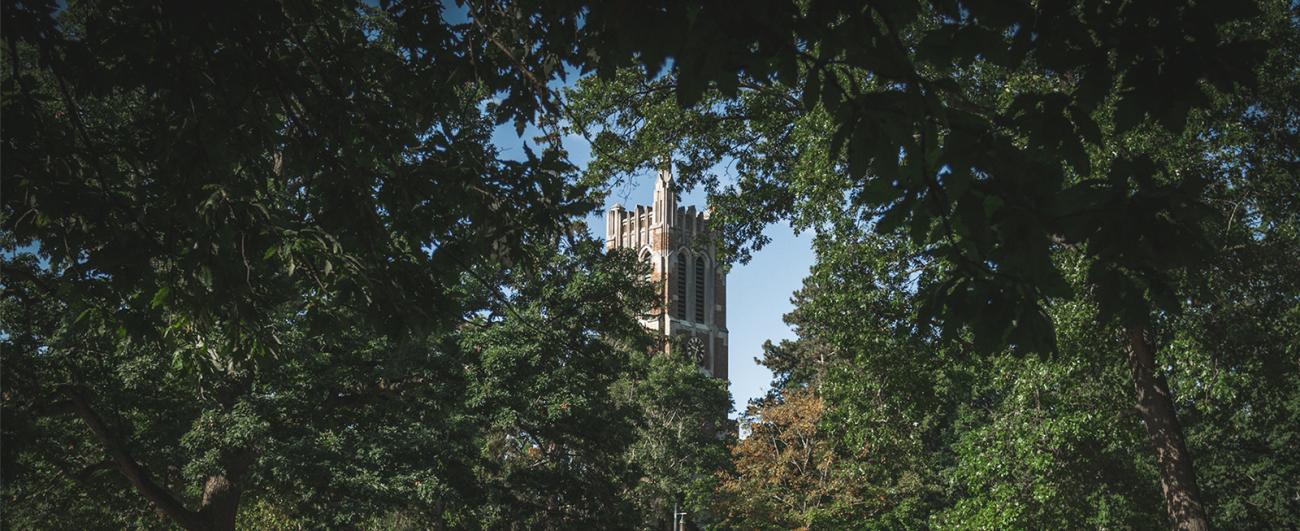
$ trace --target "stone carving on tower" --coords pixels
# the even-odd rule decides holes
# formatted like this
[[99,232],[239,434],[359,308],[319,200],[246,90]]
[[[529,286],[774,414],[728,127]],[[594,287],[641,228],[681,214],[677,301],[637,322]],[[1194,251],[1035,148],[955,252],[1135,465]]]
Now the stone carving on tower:
[[606,211],[606,249],[624,248],[634,250],[640,259],[650,263],[652,278],[660,288],[658,309],[643,323],[660,337],[663,353],[672,353],[674,349],[685,349],[685,354],[696,360],[703,372],[724,380],[728,378],[728,334],[726,326],[726,274],[717,262],[716,242],[709,226],[709,211],[677,206],[678,193],[669,164],[665,163],[657,174],[652,205],[636,205],[634,210],[617,204]]

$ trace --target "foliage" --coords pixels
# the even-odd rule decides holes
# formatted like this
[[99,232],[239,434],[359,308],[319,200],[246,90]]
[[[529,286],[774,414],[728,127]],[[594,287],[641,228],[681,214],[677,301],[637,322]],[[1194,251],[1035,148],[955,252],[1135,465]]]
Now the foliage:
[[[860,241],[828,243],[829,233],[818,239],[819,258],[787,319],[799,331],[799,338],[768,351],[763,362],[776,373],[777,391],[751,409],[759,414],[788,406],[791,395],[818,399],[820,423],[761,423],[766,429],[793,436],[802,425],[800,444],[817,449],[825,466],[824,484],[856,487],[817,499],[818,488],[779,488],[788,478],[781,466],[798,460],[776,460],[781,445],[749,435],[737,447],[737,473],[720,491],[720,500],[737,517],[724,523],[737,528],[763,527],[762,521],[788,526],[886,528],[1160,527],[1164,523],[1157,472],[1149,461],[1139,420],[1130,405],[1127,368],[1113,356],[1117,334],[1099,323],[1097,305],[1083,296],[1047,307],[1059,334],[1062,357],[972,356],[972,346],[908,332],[922,303],[910,278],[912,249],[906,238],[871,236]],[[1232,282],[1242,293],[1223,294],[1236,305],[1171,325],[1184,339],[1172,340],[1160,354],[1179,370],[1169,377],[1177,395],[1214,526],[1227,528],[1284,526],[1300,514],[1289,479],[1297,462],[1290,457],[1299,366],[1284,352],[1292,343],[1295,274],[1271,269],[1271,260],[1255,260],[1215,276],[1219,283],[1243,273],[1253,280]],[[1071,283],[1086,282],[1085,259],[1068,253],[1057,258]],[[821,500],[821,513],[778,504],[775,500]],[[1246,344],[1217,344],[1203,339],[1211,336]],[[1200,322],[1211,315],[1239,324]]]
[[[624,450],[634,442],[637,404],[615,400],[615,387],[622,377],[633,375],[632,353],[647,348],[646,333],[624,306],[631,301],[638,308],[648,308],[651,292],[643,285],[639,291],[628,285],[639,275],[639,264],[620,252],[607,261],[595,241],[583,241],[574,248],[575,257],[561,257],[541,269],[517,268],[497,272],[510,294],[493,305],[490,314],[471,320],[459,338],[463,349],[476,353],[477,365],[467,368],[465,398],[471,417],[484,424],[481,448],[484,460],[475,476],[488,489],[486,506],[477,510],[473,521],[486,528],[511,526],[558,528],[580,525],[610,526],[633,518],[632,509],[617,495],[639,478],[623,459]],[[612,292],[638,298],[630,300],[604,296]]]
[[[1051,349],[1053,334],[1039,304],[1067,289],[1049,258],[1053,245],[1077,245],[1096,259],[1092,276],[1107,315],[1122,315],[1126,321],[1144,321],[1149,304],[1174,311],[1165,272],[1195,263],[1205,251],[1196,191],[1206,177],[1206,166],[1184,167],[1125,145],[1124,138],[1159,131],[1182,137],[1195,110],[1213,108],[1212,96],[1255,84],[1264,44],[1240,28],[1261,13],[1254,6],[1233,2],[1169,6],[1156,16],[1152,6],[1084,1],[1037,7],[1029,3],[894,2],[861,8],[818,2],[801,5],[774,1],[761,12],[646,8],[638,23],[652,27],[610,45],[639,53],[649,80],[642,88],[613,89],[614,96],[579,97],[575,122],[579,128],[615,134],[633,124],[645,132],[622,142],[596,134],[596,153],[614,160],[596,168],[622,170],[651,163],[641,156],[655,148],[687,146],[686,180],[698,179],[724,156],[736,156],[738,207],[724,210],[735,246],[762,242],[758,227],[798,209],[797,219],[818,211],[826,198],[844,199],[879,231],[902,231],[945,266],[927,292],[927,310],[951,333],[969,324],[984,352],[1010,344],[1029,351]],[[802,130],[809,120],[825,132],[811,150]],[[673,57],[671,76],[656,78],[664,57]],[[689,111],[670,112],[664,98],[673,96]],[[1144,251],[1141,246],[1179,240],[1183,245]],[[686,35],[673,41],[644,38],[671,31]],[[598,30],[610,22],[594,9]],[[832,161],[833,167],[807,162],[808,158]]]
[[737,471],[735,477],[727,478],[720,487],[723,495],[733,500],[730,515],[736,527],[760,527],[783,528],[808,527],[816,520],[824,502],[834,496],[834,487],[829,484],[834,459],[823,437],[819,437],[817,432],[823,411],[822,401],[810,391],[794,391],[751,411],[744,428],[749,433],[732,448]]
[[[1197,328],[1183,319],[1218,298],[1207,284],[1236,275],[1211,268],[1239,249],[1279,245],[1232,231],[1274,231],[1293,220],[1293,195],[1275,187],[1294,167],[1296,6],[1284,2],[1226,3],[1121,4],[1085,1],[1056,3],[892,2],[850,7],[828,2],[776,3],[760,13],[731,13],[716,7],[682,10],[647,8],[648,34],[676,31],[685,38],[658,42],[633,34],[612,46],[639,54],[644,66],[627,63],[570,93],[574,127],[592,137],[597,160],[589,169],[615,179],[650,163],[652,152],[689,152],[684,180],[709,185],[735,258],[763,244],[762,227],[783,217],[819,233],[819,261],[880,268],[880,261],[853,256],[867,234],[910,242],[910,254],[896,263],[916,266],[897,289],[916,304],[910,319],[891,329],[936,361],[922,370],[947,372],[977,353],[991,356],[985,365],[969,365],[976,376],[991,370],[998,356],[1039,353],[1054,364],[1083,363],[1104,389],[1117,370],[1097,356],[1108,347],[1130,359],[1139,408],[1175,527],[1204,529],[1206,521],[1177,410],[1196,407],[1180,396],[1179,367],[1167,360],[1178,336]],[[869,353],[862,363],[889,376],[845,378],[860,402],[866,395],[916,391],[937,422],[954,413],[910,377],[890,369],[912,365],[877,350],[898,343],[878,336],[855,344],[875,307],[848,301],[808,321],[822,328],[803,335],[813,344],[770,348],[775,363],[792,369],[778,378],[800,381],[825,367],[790,364],[823,345]],[[1066,350],[1059,307],[1070,303],[1089,304],[1094,345]],[[1075,518],[1033,510],[988,524]],[[1040,501],[1111,495],[1048,489]],[[863,290],[821,294],[827,300],[861,297]],[[1114,522],[1150,522],[1121,508]],[[1253,340],[1276,346],[1287,338],[1273,332]],[[1080,408],[1119,391],[1077,397]],[[1073,429],[1101,430],[1106,425],[1077,419]],[[1272,348],[1251,364],[1287,358]],[[933,445],[943,433],[921,431],[923,441]],[[718,167],[733,173],[733,184],[721,183]],[[831,412],[837,397],[825,392]],[[1098,460],[1084,468],[1112,467]]]
[[[482,17],[459,21],[440,4],[260,3],[193,9],[155,2],[5,2],[3,185],[3,465],[7,523],[17,527],[351,527],[626,526],[649,501],[626,495],[652,473],[634,449],[652,443],[645,427],[671,405],[642,383],[669,369],[641,359],[648,339],[638,320],[652,300],[633,257],[603,253],[576,221],[597,204],[556,141],[537,139],[516,160],[501,156],[491,138],[498,123],[546,126],[550,103],[499,41],[509,28],[484,26]],[[663,397],[718,415],[725,391],[704,385]],[[721,442],[692,449],[675,448],[682,470],[701,469]]]
[[[3,494],[14,527],[544,527],[659,525],[668,504],[685,506],[700,524],[907,527],[1159,527],[1159,483],[1198,499],[1190,461],[1171,466],[1168,449],[1196,456],[1208,519],[1221,527],[1284,527],[1297,520],[1298,343],[1297,63],[1300,19],[1292,2],[890,1],[861,6],[825,1],[766,0],[743,10],[723,3],[480,1],[455,6],[410,2],[277,2],[190,9],[163,2],[7,1],[3,12],[2,267]],[[782,218],[817,234],[818,262],[790,318],[801,338],[765,349],[778,386],[754,411],[753,436],[734,445],[735,469],[722,471],[722,443],[711,432],[726,395],[685,360],[644,356],[649,341],[638,320],[653,300],[632,257],[602,253],[577,221],[595,207],[606,184],[656,165],[675,152],[683,182],[710,186],[731,254],[742,261],[764,242],[763,227]],[[491,142],[497,125],[541,132],[512,160]],[[559,142],[567,131],[589,136],[595,159],[582,174]],[[1127,385],[1169,407],[1130,415]],[[590,75],[560,98],[553,85],[574,71]],[[1118,350],[1137,362],[1126,383]],[[1177,526],[1199,522],[1169,505]],[[1155,457],[1139,452],[1146,426]]]
[[695,525],[712,524],[718,517],[714,493],[717,481],[716,472],[730,467],[727,445],[734,440],[734,426],[725,420],[732,406],[723,382],[705,374],[689,356],[656,356],[641,357],[640,362],[648,366],[641,379],[629,380],[622,388],[626,400],[642,408],[635,442],[628,448],[627,460],[641,471],[641,479],[622,496],[638,505],[640,521],[628,520],[624,524],[644,529],[670,526],[672,511],[684,512],[688,521]]

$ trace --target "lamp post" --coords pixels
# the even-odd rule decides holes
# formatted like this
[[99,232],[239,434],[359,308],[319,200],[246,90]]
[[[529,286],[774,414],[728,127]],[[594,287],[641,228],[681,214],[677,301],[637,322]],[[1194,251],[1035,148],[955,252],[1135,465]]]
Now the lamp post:
[[685,516],[689,513],[685,512],[679,512],[679,505],[675,500],[672,515],[672,531],[684,531],[685,527]]

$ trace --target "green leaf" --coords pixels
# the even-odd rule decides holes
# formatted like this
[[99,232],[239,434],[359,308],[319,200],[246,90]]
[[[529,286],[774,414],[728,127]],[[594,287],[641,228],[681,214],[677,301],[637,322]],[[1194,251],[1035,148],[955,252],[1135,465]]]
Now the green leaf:
[[165,305],[169,298],[171,291],[170,287],[164,286],[158,289],[153,296],[150,303],[150,308],[157,309]]
[[964,242],[972,245],[978,252],[977,257],[987,255],[992,240],[986,210],[984,206],[984,201],[978,192],[970,191],[959,198],[957,202],[956,215],[957,213],[956,224],[959,229],[959,234],[964,235]]
[[867,183],[863,187],[861,196],[867,205],[879,207],[888,204],[897,198],[899,191],[889,180],[878,177],[867,179]]

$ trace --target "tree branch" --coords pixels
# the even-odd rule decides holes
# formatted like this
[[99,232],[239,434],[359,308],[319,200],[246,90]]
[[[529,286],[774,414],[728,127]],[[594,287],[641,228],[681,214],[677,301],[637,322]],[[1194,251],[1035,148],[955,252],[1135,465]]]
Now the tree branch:
[[169,492],[154,481],[148,471],[133,458],[123,444],[117,439],[104,421],[92,407],[86,398],[82,389],[75,386],[68,386],[67,394],[79,416],[84,420],[94,436],[108,452],[116,468],[139,492],[157,508],[180,525],[188,529],[200,529],[204,527],[197,513],[188,509]]

